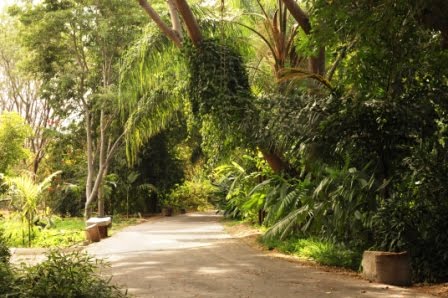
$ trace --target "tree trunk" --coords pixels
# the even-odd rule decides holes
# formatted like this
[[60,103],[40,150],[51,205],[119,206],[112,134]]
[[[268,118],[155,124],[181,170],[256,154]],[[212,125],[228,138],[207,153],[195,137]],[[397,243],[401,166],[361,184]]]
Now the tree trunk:
[[98,217],[104,217],[105,215],[105,203],[104,198],[103,185],[101,185],[98,191]]
[[167,26],[157,13],[146,0],[138,0],[138,1],[140,5],[145,11],[148,15],[156,24],[159,28],[168,38],[172,40],[175,45],[179,47],[181,46],[181,40],[179,36],[170,28]]
[[187,30],[187,32],[191,40],[195,46],[198,46],[202,41],[202,35],[198,24],[196,19],[193,14],[188,3],[184,0],[174,0],[176,4],[177,8],[185,23]]
[[89,210],[90,200],[92,191],[92,187],[94,171],[93,162],[94,164],[93,151],[93,147],[91,127],[91,116],[87,106],[85,106],[85,123],[87,147],[87,170],[86,187],[85,192],[86,198],[85,209],[85,213],[84,215],[86,219],[91,216],[91,210]]
[[309,70],[312,72],[320,75],[323,76],[325,75],[325,50],[324,48],[320,48],[318,53],[317,56],[313,57],[310,58],[309,63]]
[[284,171],[288,168],[287,164],[278,156],[278,154],[272,152],[266,151],[263,150],[262,153],[264,158],[268,164],[275,173],[280,173]]
[[182,28],[179,16],[176,5],[177,4],[173,1],[175,0],[167,0],[167,3],[169,8],[172,26],[173,31],[179,36],[180,40],[184,39],[183,38]]
[[[311,25],[309,20],[309,16],[302,10],[295,0],[282,0],[285,5],[291,14],[301,27],[307,35],[311,34]],[[309,65],[309,70],[314,73],[321,75],[325,75],[325,50],[322,46],[319,50],[316,56],[310,58]]]
[[108,176],[107,175],[107,167],[103,175],[103,181],[100,186],[98,190],[98,216],[100,217],[104,217],[105,215],[105,205],[104,186],[104,177]]
[[311,32],[311,26],[308,15],[302,10],[295,0],[282,0],[285,5],[291,14],[298,23],[303,30],[308,36]]

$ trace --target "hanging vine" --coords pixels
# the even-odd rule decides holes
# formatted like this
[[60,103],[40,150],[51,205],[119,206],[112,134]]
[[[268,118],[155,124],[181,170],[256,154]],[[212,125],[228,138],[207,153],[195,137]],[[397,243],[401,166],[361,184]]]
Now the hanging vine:
[[188,89],[189,97],[192,103],[192,108],[195,115],[210,115],[218,117],[229,124],[233,120],[242,120],[246,110],[251,109],[252,96],[250,92],[248,77],[242,60],[240,56],[237,52],[226,45],[221,44],[216,40],[211,39],[203,41],[199,47],[195,47],[190,44],[185,44],[184,51],[186,57],[189,74],[189,80]]

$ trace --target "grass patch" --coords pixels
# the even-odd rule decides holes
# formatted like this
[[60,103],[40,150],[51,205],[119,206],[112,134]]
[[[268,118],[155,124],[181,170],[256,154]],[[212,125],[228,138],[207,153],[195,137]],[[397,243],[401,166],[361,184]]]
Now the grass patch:
[[[57,216],[53,216],[51,221],[55,224],[51,227],[47,227],[33,226],[31,247],[41,247],[45,248],[56,247],[67,247],[83,243],[85,239],[85,223],[82,217],[61,218]],[[28,229],[26,223],[23,223],[19,217],[11,214],[6,217],[0,219],[0,229],[4,229],[4,237],[6,241],[6,245],[10,247],[28,247]],[[130,225],[136,224],[139,220],[136,218],[131,218],[127,219],[121,216],[114,216],[112,220],[112,227],[109,231],[109,235],[112,235],[123,228]]]
[[342,267],[358,270],[360,264],[362,253],[351,250],[343,245],[333,243],[312,238],[307,239],[299,238],[293,238],[285,240],[278,240],[264,239],[262,236],[259,241],[266,247],[271,250],[276,249],[281,252],[293,255],[310,260],[311,260],[323,265]]

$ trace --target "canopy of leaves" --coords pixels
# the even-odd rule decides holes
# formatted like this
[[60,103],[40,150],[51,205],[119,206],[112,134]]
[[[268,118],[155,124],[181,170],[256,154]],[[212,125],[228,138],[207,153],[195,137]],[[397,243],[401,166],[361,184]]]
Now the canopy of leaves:
[[32,131],[29,125],[27,125],[22,117],[16,113],[10,112],[6,112],[0,115],[0,173],[8,173],[8,171],[20,161],[27,158],[30,153],[24,147],[26,139],[31,135]]

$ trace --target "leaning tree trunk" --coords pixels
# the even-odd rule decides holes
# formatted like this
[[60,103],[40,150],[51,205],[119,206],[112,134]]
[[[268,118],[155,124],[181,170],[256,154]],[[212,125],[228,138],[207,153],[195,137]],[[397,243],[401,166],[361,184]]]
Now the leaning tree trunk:
[[264,150],[262,150],[263,157],[266,161],[272,170],[276,173],[280,173],[288,169],[288,164],[276,153]]
[[[295,0],[282,0],[285,5],[291,14],[298,23],[303,30],[307,35],[311,34],[311,24],[309,20],[309,16],[302,10]],[[309,65],[309,70],[314,73],[321,75],[325,75],[325,50],[322,46],[318,51],[318,52],[315,56],[310,58]]]
[[202,37],[201,31],[196,19],[193,14],[188,3],[184,0],[174,0],[176,4],[177,8],[185,23],[187,30],[187,32],[191,40],[195,46],[197,46],[201,44],[203,38]]

